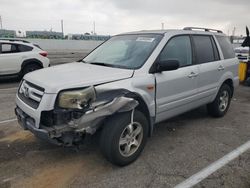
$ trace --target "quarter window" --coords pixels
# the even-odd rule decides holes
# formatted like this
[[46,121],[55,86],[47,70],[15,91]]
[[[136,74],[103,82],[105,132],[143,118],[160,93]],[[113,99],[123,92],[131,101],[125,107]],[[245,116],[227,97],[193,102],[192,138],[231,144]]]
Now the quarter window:
[[229,40],[226,36],[216,36],[217,39],[221,48],[224,58],[224,59],[228,59],[235,58],[235,53],[231,44]]
[[217,49],[214,42],[212,37],[208,36],[193,36],[193,39],[196,56],[196,62],[199,64],[216,61],[219,60],[218,50]]
[[159,61],[176,60],[178,60],[180,64],[180,68],[181,67],[187,66],[192,64],[192,51],[191,44],[189,36],[178,36],[171,39],[164,48],[160,55],[159,56]]

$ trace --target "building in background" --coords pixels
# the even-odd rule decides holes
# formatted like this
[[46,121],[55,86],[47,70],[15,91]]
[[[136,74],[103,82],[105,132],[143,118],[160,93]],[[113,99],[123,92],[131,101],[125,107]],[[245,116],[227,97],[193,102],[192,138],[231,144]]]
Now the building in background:
[[15,38],[16,36],[16,31],[14,30],[10,30],[0,29],[0,38]]
[[107,40],[112,36],[106,35],[91,35],[88,33],[84,33],[86,34],[69,34],[67,37],[67,39],[72,40],[88,40],[103,41]]
[[232,43],[234,47],[240,47],[243,42],[245,39],[245,37],[241,36],[236,36],[232,37],[231,35],[231,39],[230,37]]
[[30,38],[45,39],[63,39],[64,37],[62,32],[46,31],[26,31],[26,38]]

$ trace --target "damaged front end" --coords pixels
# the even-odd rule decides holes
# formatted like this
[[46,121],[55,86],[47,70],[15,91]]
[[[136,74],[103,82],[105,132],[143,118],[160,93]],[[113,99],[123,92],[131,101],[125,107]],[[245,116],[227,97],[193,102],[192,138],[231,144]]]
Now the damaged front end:
[[69,91],[64,91],[59,94],[54,110],[50,111],[43,111],[41,115],[40,129],[47,130],[49,139],[56,140],[58,144],[62,145],[69,146],[76,144],[82,141],[84,136],[87,134],[93,134],[102,126],[104,121],[107,117],[112,115],[116,113],[133,111],[137,106],[139,104],[138,101],[130,97],[130,91],[124,89],[106,90],[101,89],[97,90],[93,87],[89,87],[81,90]]

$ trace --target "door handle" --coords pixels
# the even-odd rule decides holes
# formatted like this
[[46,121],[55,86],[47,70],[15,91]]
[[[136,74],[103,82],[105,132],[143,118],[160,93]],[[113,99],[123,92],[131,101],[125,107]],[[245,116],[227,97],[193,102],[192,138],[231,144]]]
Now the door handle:
[[198,73],[192,72],[187,76],[190,78],[197,77],[198,75]]
[[221,71],[225,69],[224,66],[220,65],[218,68],[218,71]]

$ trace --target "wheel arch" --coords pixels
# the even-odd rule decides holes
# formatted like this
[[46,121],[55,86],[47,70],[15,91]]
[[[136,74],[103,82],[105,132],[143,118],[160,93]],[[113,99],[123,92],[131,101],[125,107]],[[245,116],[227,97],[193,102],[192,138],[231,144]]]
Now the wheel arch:
[[152,135],[154,126],[154,118],[150,116],[150,113],[148,107],[146,103],[141,95],[135,92],[131,92],[126,95],[126,96],[134,99],[138,101],[139,105],[135,108],[137,109],[143,113],[146,117],[148,121],[149,125],[149,132],[148,136],[150,137]]
[[34,58],[30,59],[24,60],[21,66],[21,70],[23,70],[24,67],[31,64],[35,64],[41,66],[39,67],[43,68],[43,65],[41,61],[37,59]]
[[233,80],[230,78],[227,79],[222,83],[220,87],[224,84],[227,84],[230,88],[232,92],[231,95],[231,97],[233,97],[234,91],[234,87]]

